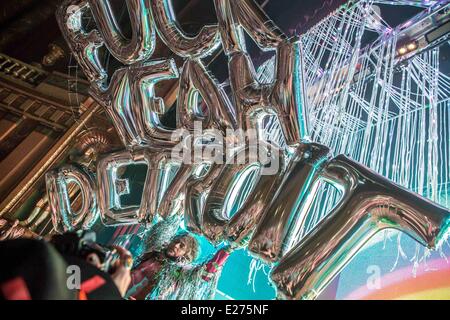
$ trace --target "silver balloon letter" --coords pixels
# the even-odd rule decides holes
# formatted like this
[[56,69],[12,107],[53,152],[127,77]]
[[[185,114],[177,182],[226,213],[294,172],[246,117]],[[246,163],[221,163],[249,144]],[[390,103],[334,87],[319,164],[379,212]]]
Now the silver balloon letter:
[[98,102],[105,107],[115,126],[123,142],[127,146],[171,146],[175,145],[176,141],[172,141],[172,134],[174,130],[168,129],[162,125],[159,116],[165,112],[164,101],[160,98],[155,96],[155,85],[160,81],[176,78],[178,77],[178,73],[174,60],[163,60],[161,61],[151,61],[138,66],[133,66],[120,69],[115,72],[112,78],[108,89],[104,92],[94,89],[91,93]]
[[153,14],[158,33],[163,42],[176,54],[182,57],[195,59],[207,56],[217,49],[220,44],[220,35],[217,25],[205,25],[196,37],[190,37],[181,30],[177,22],[172,6],[172,0],[151,0]]
[[[148,149],[141,149],[141,150],[117,152],[107,156],[99,161],[97,166],[98,178],[99,200],[102,221],[106,225],[113,225],[151,222],[156,211],[158,196],[158,191],[156,187],[158,183],[159,169],[158,165],[165,155],[162,153],[152,155]],[[144,188],[139,206],[126,206],[122,205],[121,196],[130,193],[129,184],[128,179],[119,177],[118,172],[119,168],[138,164],[143,164],[147,165],[147,174]]]
[[289,228],[294,224],[298,224],[303,225],[306,218],[311,201],[316,194],[316,186],[318,185],[319,175],[321,169],[331,157],[330,151],[327,147],[313,143],[301,143],[297,149],[293,159],[289,164],[280,187],[277,192],[272,202],[266,209],[265,214],[258,226],[249,244],[249,250],[255,253],[268,262],[277,262],[281,257],[283,248]]
[[[269,19],[258,5],[252,0],[233,1],[229,0],[215,0],[216,7],[224,50],[229,58],[229,73],[237,110],[239,111],[238,122],[243,129],[256,128],[257,116],[261,109],[268,113],[277,113],[286,141],[288,145],[298,145],[301,139],[307,136],[307,118],[303,101],[304,89],[301,63],[302,55],[299,39],[288,40],[279,28]],[[246,51],[243,30],[247,32],[262,50],[277,50],[277,67],[274,84],[264,85],[258,83],[254,67]]]
[[[46,174],[46,185],[48,197],[52,213],[52,220],[55,230],[60,233],[80,229],[90,229],[98,219],[99,215],[97,204],[97,198],[95,185],[95,181],[89,173],[80,167],[73,165],[66,165],[58,169],[51,171]],[[73,211],[71,201],[71,189],[70,185],[76,186],[80,193],[79,198],[81,202],[79,210],[76,212]]]
[[[236,117],[235,112],[226,94],[212,78],[202,64],[200,60],[187,60],[184,65],[182,73],[180,77],[178,101],[177,107],[178,115],[178,126],[183,127],[191,131],[194,130],[194,120],[203,120],[203,127],[210,129],[218,129],[225,135],[226,129],[236,129]],[[206,116],[199,112],[197,103],[199,94],[202,96],[203,100],[208,107],[208,111]]]
[[99,57],[99,49],[105,44],[100,34],[97,30],[93,30],[88,33],[84,30],[82,18],[85,13],[89,11],[89,5],[86,0],[67,0],[57,9],[56,17],[60,28],[65,39],[75,58],[89,81],[99,87],[104,87],[107,77],[107,72],[101,63]]
[[102,35],[106,45],[110,52],[116,59],[125,64],[132,64],[140,61],[144,61],[151,57],[154,51],[156,40],[152,19],[150,5],[151,0],[126,0],[126,2],[130,18],[132,31],[132,39],[126,39],[119,27],[110,4],[108,0],[89,0],[90,7],[97,24],[98,29]]
[[282,259],[271,275],[272,279],[276,284],[280,294],[287,298],[302,299],[315,299],[330,282],[345,266],[371,237],[380,230],[387,228],[394,228],[406,233],[419,242],[431,248],[439,246],[448,236],[450,223],[450,214],[449,210],[439,206],[426,199],[403,188],[393,183],[369,169],[341,155],[330,162],[324,171],[323,178],[342,190],[343,196],[341,201],[329,215],[322,221],[294,248]]

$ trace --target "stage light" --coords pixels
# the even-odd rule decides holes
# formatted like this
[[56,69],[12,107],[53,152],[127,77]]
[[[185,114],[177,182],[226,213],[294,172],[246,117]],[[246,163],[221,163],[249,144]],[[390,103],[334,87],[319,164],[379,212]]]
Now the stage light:
[[414,42],[410,43],[407,45],[408,52],[409,50],[410,52],[416,50],[417,48],[417,44]]
[[399,54],[401,55],[405,55],[408,51],[407,47],[401,47],[398,51]]

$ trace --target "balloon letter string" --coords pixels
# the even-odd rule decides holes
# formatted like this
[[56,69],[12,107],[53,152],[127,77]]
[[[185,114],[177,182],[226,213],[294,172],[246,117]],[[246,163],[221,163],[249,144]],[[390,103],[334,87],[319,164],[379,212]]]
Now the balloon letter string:
[[[57,19],[65,39],[90,83],[92,96],[105,109],[126,149],[115,153],[103,155],[98,162],[96,177],[78,165],[66,165],[47,174],[46,184],[52,212],[52,221],[57,232],[91,228],[99,216],[105,225],[140,223],[152,224],[157,216],[167,219],[184,216],[184,224],[189,231],[203,235],[215,244],[225,241],[240,245],[249,240],[249,251],[275,266],[271,276],[280,296],[286,298],[316,298],[337,274],[375,233],[386,228],[397,228],[432,249],[447,238],[450,212],[395,184],[363,166],[343,156],[332,157],[333,142],[326,142],[327,146],[309,141],[308,115],[317,123],[313,113],[306,114],[305,74],[315,73],[302,51],[310,46],[296,37],[289,39],[253,0],[214,0],[218,23],[204,26],[197,35],[190,36],[182,30],[174,14],[171,0],[125,0],[131,24],[131,38],[124,37],[108,0],[66,0],[58,10]],[[298,239],[292,230],[306,230],[306,224],[314,214],[312,204],[318,197],[318,185],[322,182],[331,184],[342,192],[343,197],[330,214],[302,239]],[[275,69],[272,83],[259,82],[245,42],[244,32],[250,36],[262,51],[275,51]],[[179,78],[176,128],[165,128],[161,120],[167,109],[162,99],[156,96],[155,86],[161,81]],[[221,42],[228,61],[231,90],[230,98],[210,73],[201,60],[217,50]],[[121,198],[131,192],[129,180],[120,174],[126,167],[137,164],[147,165],[146,181],[139,205],[124,205]],[[156,34],[174,54],[186,59],[180,71],[174,59],[151,60],[156,45]],[[275,134],[284,137],[282,147],[269,143],[270,130],[264,121],[268,116],[280,122]],[[101,60],[108,52],[124,65],[109,76]],[[346,122],[327,109],[324,113],[341,128]],[[330,140],[345,141],[330,132]],[[85,23],[92,17],[96,26]]]

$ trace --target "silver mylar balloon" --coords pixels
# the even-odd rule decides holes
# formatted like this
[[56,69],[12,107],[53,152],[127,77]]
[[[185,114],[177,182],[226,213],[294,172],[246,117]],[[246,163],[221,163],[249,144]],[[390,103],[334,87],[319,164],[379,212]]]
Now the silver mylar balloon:
[[[233,240],[238,243],[248,234],[255,225],[255,214],[261,213],[261,193],[267,197],[262,202],[268,203],[270,200],[270,190],[274,191],[268,180],[276,180],[284,165],[281,152],[277,149],[264,143],[250,146],[236,150],[236,157],[229,158],[214,182],[207,197],[201,221],[202,231],[205,236],[214,243],[218,243],[224,240],[229,222],[228,209],[233,207],[242,205],[248,209],[255,209],[252,211],[239,210],[237,216],[233,215],[232,219],[233,223],[231,231],[235,237]],[[268,157],[261,163],[263,153]],[[266,174],[268,169],[271,169],[271,174]],[[246,198],[242,198],[244,194],[247,194]],[[248,175],[253,172],[253,176]],[[246,188],[251,188],[245,192]]]
[[[153,152],[149,149],[139,149],[131,151],[123,151],[110,154],[106,156],[99,161],[97,166],[98,182],[99,204],[101,212],[101,217],[104,224],[109,226],[114,225],[138,223],[146,223],[152,221],[157,209],[158,193],[157,189],[159,174],[159,164],[167,155],[163,152]],[[137,164],[144,164],[148,166],[147,174],[141,201],[139,206],[124,206],[121,202],[121,196],[130,193],[128,180],[119,177],[117,172],[119,168]]]
[[181,165],[163,196],[161,202],[158,207],[157,211],[161,217],[166,218],[173,214],[179,203],[178,199],[184,196],[186,191],[185,190],[187,181],[191,177],[193,168],[193,164],[181,164]]
[[[245,130],[256,127],[256,118],[260,112],[254,111],[262,109],[269,113],[276,113],[279,119],[287,145],[297,145],[301,139],[308,136],[307,127],[306,107],[303,100],[305,92],[302,71],[302,54],[300,42],[297,38],[288,40],[284,34],[253,0],[234,1],[228,0],[215,0],[215,4],[224,50],[229,57],[229,71],[231,85],[236,107],[239,112],[238,117],[238,124]],[[257,81],[256,72],[249,56],[246,51],[244,29],[262,50],[277,50],[277,56],[275,80],[273,84],[262,84]]]
[[213,185],[216,181],[222,169],[222,165],[216,163],[212,163],[208,166],[208,170],[206,174],[199,177],[192,175],[188,181],[186,187],[186,191],[184,207],[184,219],[186,227],[190,231],[198,234],[202,234],[203,214],[207,197],[210,192]]
[[107,72],[99,58],[99,49],[105,44],[100,34],[96,29],[86,33],[83,24],[83,17],[90,9],[87,0],[67,0],[57,9],[56,18],[60,29],[70,49],[83,72],[89,81],[98,87],[103,87],[107,79]]
[[302,91],[301,60],[300,41],[294,41],[292,42],[282,42],[277,49],[277,60],[276,75],[274,83],[261,85],[256,79],[257,79],[255,70],[248,54],[241,52],[234,53],[230,56],[229,65],[230,79],[237,110],[240,110],[238,117],[238,123],[246,130],[250,128],[256,128],[256,118],[258,114],[257,110],[262,109],[269,113],[274,113],[278,116],[287,145],[296,145],[300,142],[301,138],[307,136],[305,109],[302,100]]
[[176,161],[175,162],[171,155],[170,157],[166,151],[167,156],[162,159],[158,164],[160,172],[159,177],[158,185],[156,186],[158,189],[158,209],[165,194],[170,187],[171,183],[173,182],[176,175],[179,171],[180,165],[181,167],[181,162]]
[[285,35],[265,13],[257,3],[253,0],[214,0],[216,12],[219,24],[223,47],[225,54],[229,55],[236,52],[246,52],[245,39],[242,28],[244,29],[262,50],[271,50],[279,46],[281,42],[286,39]]
[[[179,186],[175,184],[168,190],[168,194],[175,194],[176,191],[180,190],[180,193],[184,193],[184,208],[185,224],[188,230],[198,234],[202,234],[202,218],[205,205],[205,201],[222,168],[222,164],[225,163],[225,153],[222,151],[224,146],[222,142],[216,140],[212,141],[207,139],[208,133],[193,139],[192,144],[193,148],[187,149],[190,159],[189,163],[184,163],[177,174],[182,180],[184,184]],[[172,211],[164,208],[164,204],[161,204],[161,210]],[[200,150],[200,156],[195,155]]]
[[132,34],[131,39],[127,39],[123,34],[116,19],[109,0],[89,0],[89,4],[94,18],[97,24],[97,28],[103,37],[105,44],[113,56],[123,64],[131,64],[149,59],[154,51],[156,41],[154,28],[152,18],[150,4],[153,0],[125,0],[127,6],[131,24]]
[[[278,148],[269,144],[265,144],[260,151],[265,151],[269,153],[270,160],[262,164],[263,169],[252,191],[245,201],[242,206],[231,218],[226,229],[226,234],[229,241],[235,244],[239,244],[253,232],[257,224],[261,221],[263,214],[267,209],[275,194],[281,182],[285,172],[287,160]],[[275,170],[271,170],[270,174],[264,174],[264,167],[267,168],[276,164]]]
[[303,61],[303,54],[301,42],[297,37],[286,42],[282,42],[277,49],[277,63],[275,77],[275,82],[268,98],[270,104],[274,109],[279,119],[281,127],[288,145],[295,145],[299,143],[301,139],[309,136],[308,111],[306,103],[306,91],[303,72],[304,68],[302,65]]
[[179,77],[178,71],[174,59],[165,59],[167,60],[151,61],[146,63],[139,67],[134,68],[130,68],[130,76],[132,95],[132,104],[133,113],[137,122],[139,135],[143,137],[144,143],[151,146],[172,146],[177,142],[172,140],[172,135],[174,130],[166,128],[161,124],[160,117],[166,112],[166,108],[163,99],[155,96],[155,86],[158,82],[166,80],[174,79]]
[[[236,122],[236,113],[225,92],[213,78],[205,68],[200,60],[187,60],[184,65],[180,76],[178,97],[177,104],[177,117],[178,127],[183,127],[191,131],[194,130],[194,121],[201,121],[204,128],[220,130],[224,135],[227,129],[237,129]],[[198,99],[199,93],[208,108],[206,116],[198,109]]]
[[[84,169],[75,165],[66,165],[55,170],[49,171],[46,175],[46,186],[49,202],[51,208],[53,225],[55,230],[61,233],[81,229],[90,229],[99,217],[97,202],[95,182],[94,178]],[[79,189],[81,202],[81,206],[77,213],[72,210],[68,184],[75,184]]]
[[329,163],[323,172],[322,177],[327,181],[343,191],[343,198],[333,211],[310,232],[301,242],[282,258],[279,264],[273,271],[271,277],[276,285],[281,296],[292,299],[315,299],[332,280],[346,265],[369,239],[380,230],[391,228],[402,231],[429,248],[434,248],[440,245],[448,236],[450,223],[450,211],[412,192],[393,183],[366,167],[340,155]]
[[178,72],[173,58],[168,60],[152,61],[116,70],[111,79],[109,87],[104,91],[92,87],[91,94],[106,110],[112,120],[123,143],[127,146],[172,146],[176,144],[176,141],[172,141],[172,135],[174,131],[163,126],[160,121],[160,115],[165,112],[164,101],[160,98],[155,96],[155,85],[160,81],[172,79],[178,77]]
[[[297,220],[301,223],[306,219],[311,199],[315,196],[314,187],[319,180],[319,174],[321,169],[331,157],[329,148],[318,144],[303,142],[297,148],[294,156],[289,164],[280,186],[274,197],[272,202],[266,209],[264,216],[258,225],[254,234],[249,244],[249,250],[268,262],[277,262],[281,256],[284,242],[288,234],[289,222]],[[296,214],[300,217],[295,219]]]
[[192,37],[183,32],[177,22],[172,5],[172,0],[151,0],[152,12],[159,36],[169,49],[179,56],[192,59],[201,58],[209,55],[217,49],[220,45],[220,35],[217,25],[205,25],[197,35]]

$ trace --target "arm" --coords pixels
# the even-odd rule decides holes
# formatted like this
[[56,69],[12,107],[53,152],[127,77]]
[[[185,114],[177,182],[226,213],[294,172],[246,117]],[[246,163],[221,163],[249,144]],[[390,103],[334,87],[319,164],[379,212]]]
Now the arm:
[[230,255],[233,250],[230,246],[228,246],[222,249],[221,249],[215,254],[213,258],[204,265],[202,279],[206,281],[210,281],[216,273],[220,271]]
[[131,276],[132,280],[132,283],[128,291],[128,296],[132,296],[136,300],[144,300],[146,296],[150,293],[158,281],[158,275],[161,270],[162,265],[153,259],[150,255],[145,261],[141,263],[138,267],[134,269]]

